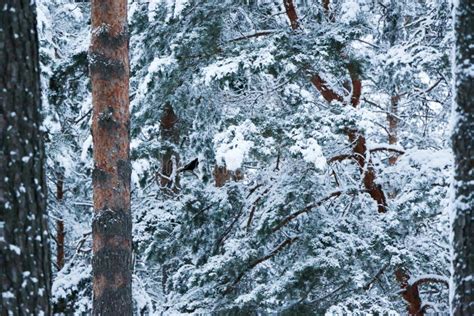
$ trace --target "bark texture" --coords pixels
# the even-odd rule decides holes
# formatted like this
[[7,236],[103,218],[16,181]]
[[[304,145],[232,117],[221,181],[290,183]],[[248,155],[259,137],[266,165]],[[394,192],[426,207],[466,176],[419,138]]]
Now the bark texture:
[[173,107],[170,103],[166,103],[164,107],[160,122],[161,136],[162,141],[166,144],[166,148],[162,158],[162,165],[161,172],[163,176],[160,177],[160,185],[165,188],[169,188],[176,193],[179,186],[179,179],[177,171],[177,167],[179,164],[179,156],[177,150],[176,150],[179,144],[180,137],[178,124],[178,118],[174,111]]
[[[56,221],[56,234],[57,246],[56,261],[57,269],[60,270],[64,267],[64,247],[65,237],[64,222],[61,218]],[[61,207],[62,202],[64,197],[64,174],[60,170],[57,174],[56,185],[56,197],[58,205]]]
[[[395,95],[391,97],[390,112],[387,116],[388,126],[389,135],[388,136],[388,140],[390,145],[396,145],[398,142],[398,106],[400,99],[400,95]],[[394,153],[389,158],[389,164],[394,165],[397,161],[398,155]]]
[[[384,193],[381,187],[376,184],[376,174],[369,159],[367,161],[368,153],[365,136],[361,132],[356,129],[349,129],[345,132],[349,140],[353,145],[352,151],[362,174],[362,182],[368,194],[377,202],[378,212],[382,213],[386,212],[387,201]],[[335,101],[341,102],[347,106],[350,105],[357,109],[359,104],[362,91],[362,84],[358,68],[353,63],[348,63],[347,67],[351,80],[346,85],[351,94],[349,99],[337,93],[317,74],[312,74],[310,81],[328,103]],[[284,0],[284,5],[293,30],[295,30],[300,26],[294,5],[293,0]],[[325,11],[329,14],[330,6],[330,1],[324,0],[322,4]],[[336,18],[331,14],[328,18],[332,21]]]
[[410,277],[407,271],[400,267],[395,272],[395,276],[400,285],[401,290],[401,294],[407,305],[407,311],[408,315],[413,316],[424,316],[425,314],[424,310],[422,310],[422,303],[419,292],[418,285],[416,284],[411,285],[409,282]]
[[229,170],[224,166],[215,165],[213,172],[213,176],[215,181],[215,186],[218,187],[223,187],[229,180],[238,181],[242,180],[244,177],[242,170],[240,169],[234,170],[236,171]]
[[5,0],[1,2],[0,17],[0,205],[0,315],[49,315],[51,311],[49,305],[51,289],[51,264],[48,234],[46,206],[46,188],[44,166],[45,161],[40,111],[41,107],[41,99],[39,69],[38,39],[36,27],[36,7],[31,0]]
[[453,315],[474,315],[474,100],[473,96],[474,90],[474,2],[470,0],[459,0],[454,15],[454,22],[456,46],[454,80],[455,88],[455,109],[454,114],[456,123],[452,137],[452,143],[455,160],[455,177],[454,186],[455,196],[452,227],[453,233],[453,256],[452,260],[453,268],[452,284],[453,288],[451,302]]
[[130,125],[129,102],[129,36],[127,22],[127,0],[92,0],[92,35],[89,56],[90,71],[92,86],[93,117],[92,128],[94,151],[93,191],[94,195],[93,244],[93,315],[132,315],[132,236],[131,231],[132,227],[130,205],[130,181],[131,169],[129,153],[129,135]]

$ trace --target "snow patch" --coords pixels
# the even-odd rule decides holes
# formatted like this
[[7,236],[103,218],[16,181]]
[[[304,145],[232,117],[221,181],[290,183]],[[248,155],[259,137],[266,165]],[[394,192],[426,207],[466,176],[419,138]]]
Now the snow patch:
[[296,141],[296,144],[290,147],[290,151],[294,153],[301,153],[305,161],[309,163],[313,163],[316,168],[322,170],[326,167],[327,163],[326,159],[323,154],[322,149],[314,138],[308,138],[306,139],[301,139]]
[[226,131],[216,134],[213,140],[216,153],[216,159],[218,164],[224,164],[228,170],[234,171],[240,168],[245,157],[254,144],[254,142],[246,139],[252,133],[257,132],[257,128],[250,120],[246,120],[241,126],[230,126]]

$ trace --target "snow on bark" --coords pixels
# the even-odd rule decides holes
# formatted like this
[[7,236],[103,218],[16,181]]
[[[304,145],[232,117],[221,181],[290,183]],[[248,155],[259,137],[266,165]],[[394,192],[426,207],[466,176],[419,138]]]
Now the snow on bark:
[[452,222],[452,275],[451,310],[454,315],[474,315],[474,221],[474,103],[473,99],[474,83],[474,3],[469,0],[460,0],[455,2],[454,13],[455,49],[454,54],[454,99],[452,143],[455,160],[454,169],[454,181],[453,185],[454,195],[451,218]]

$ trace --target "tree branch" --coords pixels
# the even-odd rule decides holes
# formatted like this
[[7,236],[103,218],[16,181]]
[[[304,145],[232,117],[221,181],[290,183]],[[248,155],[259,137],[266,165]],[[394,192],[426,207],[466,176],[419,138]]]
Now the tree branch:
[[328,163],[339,162],[343,161],[343,160],[355,158],[353,154],[342,154],[333,157],[328,160]]
[[229,40],[228,43],[235,42],[247,39],[259,37],[273,34],[276,32],[274,31],[260,31],[250,34],[244,35],[240,37]]
[[373,148],[369,149],[370,152],[387,151],[394,152],[400,154],[400,155],[405,154],[405,151],[399,149],[388,147],[375,147],[377,148]]
[[427,275],[423,275],[417,278],[411,278],[408,280],[408,284],[412,286],[418,286],[427,283],[440,283],[446,285],[449,289],[449,279],[446,277],[442,275],[436,275],[431,274]]
[[313,208],[318,207],[327,201],[334,197],[337,197],[341,195],[345,191],[336,191],[322,199],[314,203],[308,204],[305,208],[301,210],[291,214],[284,219],[276,226],[272,229],[272,233],[276,232],[277,231],[294,219],[302,214],[310,212]]
[[255,260],[243,271],[239,274],[235,280],[224,292],[224,294],[226,294],[230,293],[241,280],[245,275],[248,272],[261,263],[270,259],[276,255],[281,251],[287,246],[291,245],[294,242],[300,238],[298,237],[292,237],[294,238],[289,238],[284,241],[268,254],[262,257]]

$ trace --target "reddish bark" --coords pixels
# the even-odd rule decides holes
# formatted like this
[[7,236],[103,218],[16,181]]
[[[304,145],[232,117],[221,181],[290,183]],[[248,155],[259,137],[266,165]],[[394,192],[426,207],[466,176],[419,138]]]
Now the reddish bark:
[[330,8],[330,0],[322,0],[323,7],[326,12],[329,12]]
[[[354,155],[353,156],[357,162],[363,175],[363,183],[368,193],[378,203],[378,210],[381,214],[386,211],[386,200],[385,195],[381,188],[375,183],[376,177],[375,171],[370,164],[370,161],[366,161],[367,153],[366,141],[364,136],[360,131],[352,129],[347,131],[347,135],[350,141],[354,146],[352,150]],[[327,102],[337,101],[347,104],[346,98],[330,88],[326,82],[317,74],[312,74],[311,81]],[[350,103],[355,109],[359,104],[362,91],[362,85],[357,67],[353,64],[348,64],[347,68],[351,79],[352,91],[350,99]],[[294,5],[292,0],[284,0],[285,8],[293,8],[293,10],[286,10],[287,14],[292,26],[299,24]],[[329,0],[323,0],[323,6],[327,12],[329,9]]]
[[322,4],[325,12],[328,17],[329,17],[330,21],[334,21],[335,17],[334,13],[331,13],[330,10],[330,0],[322,0]]
[[419,294],[418,285],[410,285],[409,282],[410,277],[406,271],[402,268],[398,268],[395,272],[396,279],[400,284],[401,290],[401,294],[403,298],[407,304],[407,311],[410,316],[424,316],[425,314],[422,308],[422,302]]
[[327,102],[337,101],[342,102],[343,102],[343,97],[341,96],[330,88],[327,84],[318,74],[314,74],[311,78],[312,83],[321,94]]
[[93,315],[132,315],[132,233],[132,225],[130,209],[130,181],[131,169],[129,153],[130,142],[129,133],[130,120],[129,107],[129,41],[126,0],[93,0],[91,6],[92,33],[89,60],[92,89],[93,114],[92,129],[94,148],[93,194],[95,216],[92,224],[93,240]]
[[284,4],[285,10],[290,22],[292,30],[295,30],[299,28],[299,24],[298,17],[296,10],[296,9],[292,0],[283,0]]
[[215,182],[215,187],[220,187],[224,186],[227,181],[231,180],[235,181],[239,181],[243,179],[244,176],[240,168],[235,171],[226,170],[228,169],[224,166],[220,166],[216,165],[214,168],[213,174]]
[[[177,171],[174,179],[169,179],[173,172],[173,168],[177,168],[179,162],[179,158],[178,154],[173,146],[177,146],[180,138],[178,124],[178,118],[173,109],[172,104],[166,103],[163,110],[160,123],[161,135],[162,141],[166,143],[167,147],[162,159],[162,167],[161,173],[166,177],[160,176],[160,183],[162,187],[171,187],[177,190],[179,182]],[[173,163],[173,156],[175,160]]]

